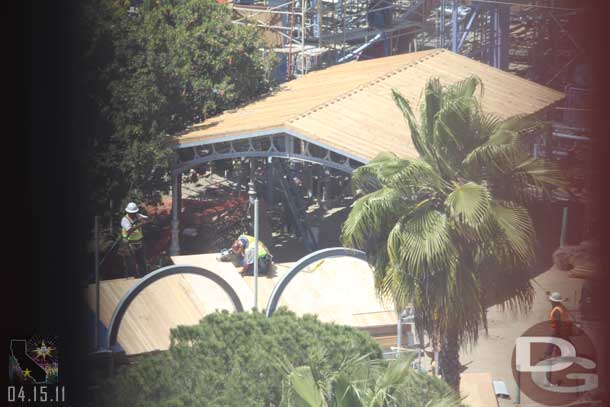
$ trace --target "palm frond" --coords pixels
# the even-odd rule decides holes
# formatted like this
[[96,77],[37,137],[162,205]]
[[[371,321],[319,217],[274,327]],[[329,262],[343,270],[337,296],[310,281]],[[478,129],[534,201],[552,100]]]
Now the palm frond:
[[424,159],[428,159],[429,153],[426,141],[423,137],[426,134],[421,132],[412,109],[407,99],[396,89],[392,89],[392,97],[398,107],[401,111],[408,124],[410,129],[412,142],[420,156]]
[[566,182],[558,166],[553,162],[540,158],[535,158],[523,151],[516,149],[507,149],[500,158],[494,161],[492,168],[486,166],[487,180],[498,193],[494,194],[499,198],[505,200],[511,200],[521,204],[528,203],[537,200],[545,199],[553,189],[566,187]]
[[480,145],[484,143],[496,132],[502,121],[499,117],[493,114],[486,113],[480,110],[476,112],[477,134],[478,144],[472,148]]
[[366,250],[369,245],[369,241],[384,240],[383,234],[388,226],[391,227],[402,215],[401,211],[407,209],[407,203],[402,200],[400,191],[390,188],[384,187],[357,200],[342,227],[342,241],[346,246]]
[[447,176],[454,175],[460,169],[461,163],[468,152],[466,148],[473,144],[474,131],[473,126],[474,122],[473,113],[476,109],[471,100],[460,99],[451,101],[446,103],[437,115],[432,135],[434,144],[434,150],[437,156],[442,158],[442,163],[446,166]]
[[290,373],[288,377],[291,387],[295,394],[297,395],[301,402],[297,404],[309,407],[325,407],[326,405],[324,398],[322,397],[320,389],[314,379],[312,371],[309,366],[299,366]]
[[398,156],[391,152],[381,152],[372,160],[368,163],[356,169],[352,174],[352,184],[355,191],[358,189],[365,193],[369,193],[381,188],[382,182],[380,171],[387,165],[394,161],[399,160]]
[[514,177],[525,177],[526,182],[539,187],[550,186],[562,187],[566,185],[566,182],[562,175],[558,166],[554,163],[550,161],[542,159],[527,156],[526,154],[513,157],[514,161],[513,161],[510,169]]
[[365,407],[358,391],[354,386],[349,376],[346,372],[341,372],[335,377],[334,385],[335,403],[336,407]]
[[450,238],[446,215],[438,210],[424,207],[412,211],[401,218],[390,231],[387,241],[389,256],[392,262],[408,273],[419,275],[423,273],[439,271],[450,267],[457,259],[457,253]]
[[455,218],[458,222],[473,228],[477,228],[480,224],[484,222],[488,216],[490,204],[492,199],[490,192],[485,186],[477,184],[473,182],[469,182],[462,185],[457,185],[453,191],[446,198],[445,203],[450,215]]
[[409,161],[405,160],[406,164],[392,174],[387,174],[384,179],[384,183],[389,187],[399,189],[405,192],[405,194],[414,194],[424,189],[428,189],[440,192],[449,186],[428,163],[422,160],[415,160]]
[[534,251],[535,233],[532,220],[527,209],[510,203],[493,201],[490,206],[490,211],[495,221],[503,234],[505,245],[519,261],[526,265],[532,264],[535,257]]
[[496,118],[492,117],[486,119],[482,118],[483,122],[490,127],[485,131],[492,131],[485,143],[472,150],[464,159],[464,164],[467,165],[478,162],[480,165],[492,163],[505,160],[513,153],[521,149],[524,138],[528,135],[547,126],[545,123],[531,119],[525,116],[519,115],[510,118],[500,122]]
[[483,83],[479,77],[473,75],[463,80],[449,85],[448,84],[446,91],[450,99],[473,98],[475,95],[476,89],[479,88],[480,90],[479,97],[483,97],[484,86],[483,88]]
[[443,103],[443,89],[439,78],[431,78],[426,84],[424,91],[424,98],[421,106],[420,115],[421,125],[424,132],[423,139],[430,144],[430,139],[432,135],[434,126],[435,118],[438,112],[442,109]]
[[398,312],[404,309],[416,299],[418,290],[418,282],[412,274],[393,265],[389,265],[386,269],[378,289],[380,290],[381,294],[384,298],[391,298],[394,302],[395,307]]

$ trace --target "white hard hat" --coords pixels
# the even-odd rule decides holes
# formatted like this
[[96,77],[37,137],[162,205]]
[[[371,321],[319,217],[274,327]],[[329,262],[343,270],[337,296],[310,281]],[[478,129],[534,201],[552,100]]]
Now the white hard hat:
[[134,202],[130,202],[127,206],[125,210],[128,213],[136,213],[140,210]]
[[565,301],[565,298],[564,300],[559,292],[554,292],[548,297],[550,301],[555,302],[561,302]]

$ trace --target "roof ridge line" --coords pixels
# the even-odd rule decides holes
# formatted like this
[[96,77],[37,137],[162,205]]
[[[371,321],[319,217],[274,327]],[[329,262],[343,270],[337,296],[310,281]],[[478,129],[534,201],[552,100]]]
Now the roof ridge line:
[[400,66],[363,84],[357,86],[325,102],[319,104],[302,113],[300,113],[286,120],[285,123],[292,123],[313,113],[350,96],[355,93],[359,92],[396,74],[435,56],[448,51],[442,48],[440,49],[436,49],[428,55],[419,58],[415,60]]

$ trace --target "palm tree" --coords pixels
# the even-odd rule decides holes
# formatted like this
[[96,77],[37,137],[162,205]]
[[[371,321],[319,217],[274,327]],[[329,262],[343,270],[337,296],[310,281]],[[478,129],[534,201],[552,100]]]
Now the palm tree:
[[375,275],[376,287],[380,294],[392,298],[398,309],[414,305],[416,324],[442,345],[439,364],[444,380],[458,390],[460,374],[459,346],[476,342],[480,328],[488,329],[485,308],[497,302],[520,311],[528,311],[532,300],[532,288],[529,282],[529,270],[535,258],[535,233],[527,205],[548,195],[552,189],[563,184],[558,171],[550,162],[531,156],[526,149],[527,144],[545,125],[520,116],[502,121],[482,111],[477,90],[482,84],[478,78],[472,77],[444,88],[438,79],[428,80],[420,107],[421,116],[418,123],[408,101],[396,90],[392,90],[392,97],[408,122],[413,143],[419,154],[419,159],[403,159],[390,152],[381,154],[354,172],[352,180],[355,189],[365,194],[356,201],[343,227],[342,238],[345,245],[366,251]]
[[289,367],[285,365],[284,369],[287,375],[283,385],[283,392],[280,406],[287,407],[461,407],[460,400],[447,384],[436,378],[417,371],[411,368],[413,357],[404,357],[390,361],[378,360],[371,360],[365,355],[345,362],[336,372],[322,372],[319,368],[310,366]]

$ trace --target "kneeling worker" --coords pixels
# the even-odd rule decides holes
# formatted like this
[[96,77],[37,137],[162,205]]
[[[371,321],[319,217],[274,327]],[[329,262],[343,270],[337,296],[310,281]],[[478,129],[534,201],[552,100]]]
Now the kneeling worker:
[[[234,265],[242,267],[241,274],[244,275],[251,275],[254,273],[255,249],[255,238],[248,235],[241,235],[232,245],[231,249],[235,259]],[[258,270],[259,274],[265,274],[268,272],[272,262],[272,257],[264,243],[259,240],[258,245]]]

